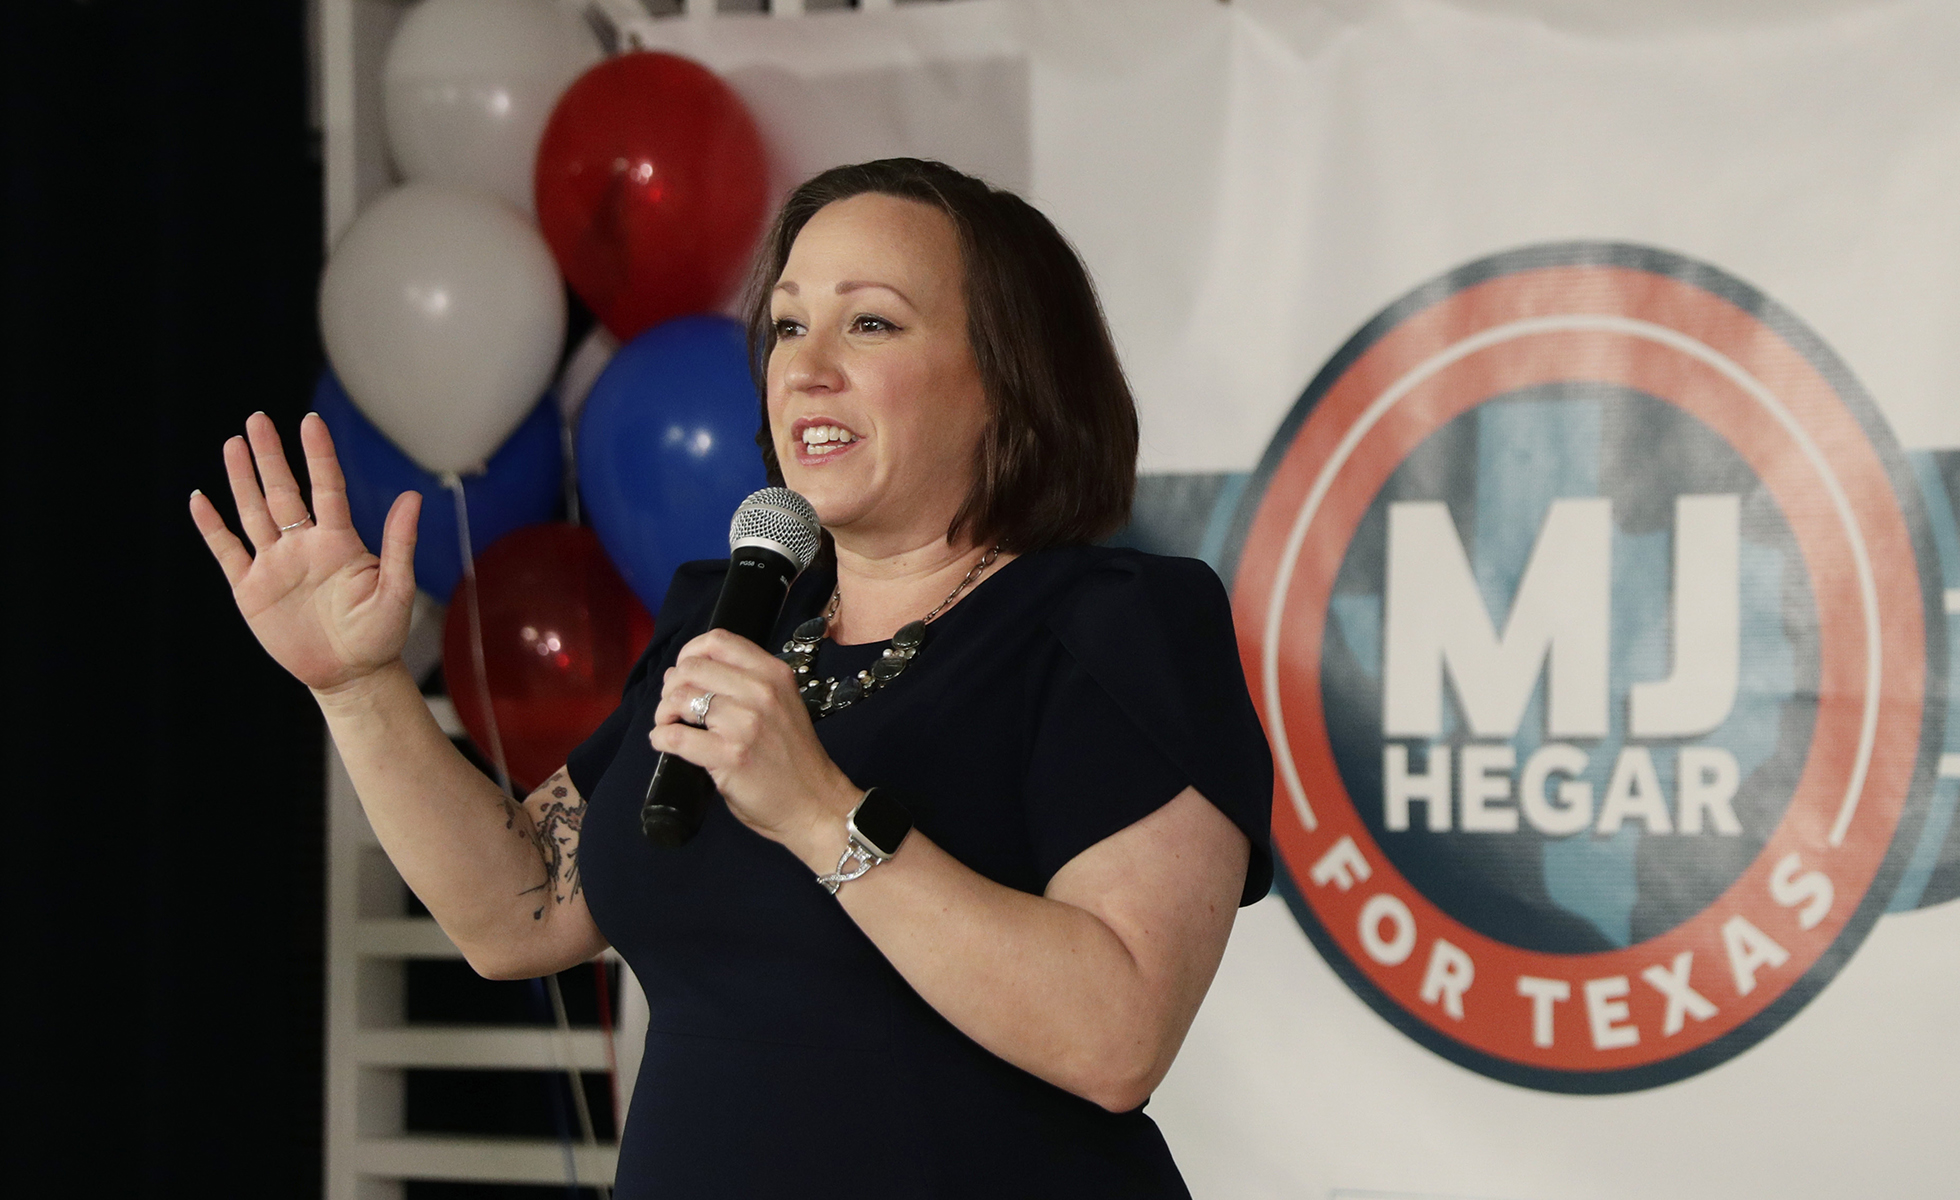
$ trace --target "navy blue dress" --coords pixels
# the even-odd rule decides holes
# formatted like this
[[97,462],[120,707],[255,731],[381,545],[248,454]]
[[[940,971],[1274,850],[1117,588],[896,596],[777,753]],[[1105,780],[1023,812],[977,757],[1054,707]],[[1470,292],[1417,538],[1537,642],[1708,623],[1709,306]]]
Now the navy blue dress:
[[[682,849],[655,849],[641,836],[636,817],[656,757],[647,742],[663,670],[707,623],[726,563],[705,561],[680,568],[619,710],[569,758],[570,776],[588,803],[578,863],[596,926],[629,962],[651,1002],[647,1045],[622,1141],[615,1197],[776,1197],[836,1191],[856,1197],[1187,1197],[1160,1132],[1142,1109],[1115,1115],[1006,1063],[963,1035],[917,995],[798,859],[715,806],[698,835]],[[1027,554],[1005,565],[930,627],[919,655],[893,684],[815,725],[830,756],[857,785],[897,787],[911,800],[916,827],[966,865],[1001,884],[1038,895],[1065,862],[1194,786],[1246,832],[1254,849],[1241,903],[1264,896],[1272,877],[1268,829],[1271,757],[1245,686],[1224,588],[1204,563],[1080,545]],[[828,599],[835,573],[814,567],[794,584],[771,649]],[[829,677],[866,666],[884,645],[826,646],[814,668]]]

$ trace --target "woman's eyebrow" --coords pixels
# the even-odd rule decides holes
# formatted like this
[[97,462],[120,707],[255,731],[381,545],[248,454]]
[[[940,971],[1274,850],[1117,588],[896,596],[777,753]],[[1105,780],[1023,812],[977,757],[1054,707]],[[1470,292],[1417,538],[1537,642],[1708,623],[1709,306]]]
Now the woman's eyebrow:
[[[908,305],[916,309],[917,305],[900,289],[890,284],[878,281],[866,280],[843,280],[836,285],[835,292],[840,295],[859,290],[874,288],[890,291]],[[800,290],[798,285],[795,281],[784,280],[777,283],[771,291],[793,296],[799,296]]]
[[841,295],[850,292],[870,288],[884,289],[893,293],[910,306],[917,307],[903,291],[888,283],[869,280],[846,280],[838,282],[834,291]]

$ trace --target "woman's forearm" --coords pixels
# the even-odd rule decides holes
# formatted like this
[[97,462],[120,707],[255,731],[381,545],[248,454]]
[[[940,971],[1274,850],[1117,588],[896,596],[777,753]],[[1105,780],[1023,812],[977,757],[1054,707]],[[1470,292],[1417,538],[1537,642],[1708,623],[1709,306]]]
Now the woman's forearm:
[[[1092,848],[1058,874],[1048,896],[1033,896],[987,880],[916,831],[891,860],[844,886],[837,895],[846,910],[920,995],[973,1040],[1020,1068],[1116,1112],[1141,1105],[1166,1073],[1214,973],[1232,922],[1246,861],[1246,840],[1205,799],[1190,792],[1148,819]],[[813,870],[831,870],[843,841],[841,831],[828,851],[816,836],[797,852]]]
[[1136,1106],[1154,1088],[1165,1035],[1149,985],[1119,938],[1098,917],[1071,905],[1000,886],[971,871],[922,836],[897,857],[839,892],[845,908],[927,1002],[966,1034],[997,1055],[1046,1080],[1118,1112]]
[[584,806],[560,773],[525,804],[514,803],[461,754],[435,721],[412,677],[398,662],[335,690],[314,692],[373,831],[401,875],[478,972],[495,977],[529,977],[570,966],[603,948],[578,893],[575,856],[549,856],[540,849],[539,817],[562,827],[569,812],[573,838]]

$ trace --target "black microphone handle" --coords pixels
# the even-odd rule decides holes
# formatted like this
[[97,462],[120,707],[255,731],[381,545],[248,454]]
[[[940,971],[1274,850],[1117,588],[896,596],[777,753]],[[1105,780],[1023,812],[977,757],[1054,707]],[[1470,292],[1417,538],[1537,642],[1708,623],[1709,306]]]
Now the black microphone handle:
[[[793,559],[768,547],[750,544],[739,546],[731,552],[728,573],[711,618],[710,628],[730,630],[766,648],[765,642],[772,632],[790,586],[799,571]],[[657,846],[672,848],[686,844],[698,830],[718,795],[708,771],[679,757],[663,752],[659,757],[643,803],[641,818],[644,835]]]

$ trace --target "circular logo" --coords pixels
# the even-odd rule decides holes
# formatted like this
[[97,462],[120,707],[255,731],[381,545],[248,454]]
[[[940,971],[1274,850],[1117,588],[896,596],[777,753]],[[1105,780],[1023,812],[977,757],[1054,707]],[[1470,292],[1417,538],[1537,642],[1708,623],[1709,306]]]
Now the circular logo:
[[1277,434],[1239,509],[1234,601],[1245,667],[1278,767],[1273,829],[1283,892],[1322,954],[1376,1011],[1436,1053],[1497,1079],[1555,1092],[1620,1092],[1706,1071],[1770,1034],[1832,978],[1882,911],[1926,804],[1944,722],[1945,617],[1925,512],[1890,434],[1848,372],[1815,335],[1754,289],[1712,267],[1650,248],[1581,242],[1528,248],[1467,265],[1400,300],[1352,337],[1313,381]]

